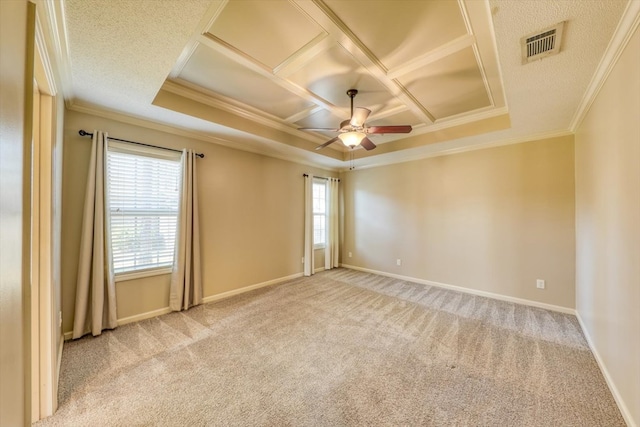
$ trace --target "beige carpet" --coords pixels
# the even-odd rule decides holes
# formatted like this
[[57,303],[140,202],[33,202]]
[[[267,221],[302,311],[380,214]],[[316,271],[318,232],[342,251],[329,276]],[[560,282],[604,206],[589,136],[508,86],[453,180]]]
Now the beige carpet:
[[37,426],[365,426],[383,425],[470,426],[625,426],[574,316],[484,298],[345,269],[337,269],[266,288],[192,309],[124,326],[95,338],[85,338],[64,344],[58,412]]

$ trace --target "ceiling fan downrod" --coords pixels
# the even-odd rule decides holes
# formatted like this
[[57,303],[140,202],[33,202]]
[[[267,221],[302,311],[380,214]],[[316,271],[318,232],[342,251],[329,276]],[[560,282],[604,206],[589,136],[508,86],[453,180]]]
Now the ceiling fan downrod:
[[349,97],[350,97],[351,101],[351,117],[353,117],[353,111],[354,97],[357,95],[358,91],[357,89],[350,89],[346,92]]

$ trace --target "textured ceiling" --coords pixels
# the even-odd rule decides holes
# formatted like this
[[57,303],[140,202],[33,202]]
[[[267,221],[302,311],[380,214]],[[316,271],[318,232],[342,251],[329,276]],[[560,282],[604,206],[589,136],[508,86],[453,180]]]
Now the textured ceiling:
[[[371,137],[379,147],[371,151],[355,149],[356,166],[394,162],[495,141],[569,130],[570,124],[626,6],[627,0],[590,1],[574,0],[463,0],[457,1],[223,0],[64,0],[57,31],[66,47],[55,61],[70,70],[62,88],[68,107],[84,111],[101,111],[113,117],[137,118],[166,125],[219,144],[333,168],[347,168],[349,152],[338,143],[318,152],[313,149],[335,134],[300,131],[299,127],[335,127],[349,116],[348,88],[360,90],[354,104],[373,110],[366,124],[411,124],[415,131],[406,135],[383,135]],[[566,22],[560,54],[523,66],[519,38],[562,21]]]

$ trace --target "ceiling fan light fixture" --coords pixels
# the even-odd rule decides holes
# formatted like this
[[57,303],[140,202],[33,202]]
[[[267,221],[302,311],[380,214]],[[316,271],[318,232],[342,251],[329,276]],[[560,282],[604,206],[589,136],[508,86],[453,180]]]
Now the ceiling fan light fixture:
[[352,148],[360,144],[360,143],[367,135],[361,132],[353,131],[351,132],[342,133],[338,136],[345,146]]

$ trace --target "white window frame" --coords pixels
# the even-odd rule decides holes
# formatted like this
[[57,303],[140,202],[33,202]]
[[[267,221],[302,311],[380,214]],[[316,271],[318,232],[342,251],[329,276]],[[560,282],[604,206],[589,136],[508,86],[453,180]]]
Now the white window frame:
[[[312,185],[313,224],[314,234],[313,232],[314,245],[314,249],[324,249],[326,245],[327,237],[327,220],[328,222],[327,213],[328,202],[327,199],[327,181],[322,179],[314,178]],[[323,230],[324,240],[325,241],[317,243],[315,229],[316,231],[316,217],[323,216],[324,218],[324,226]],[[324,211],[317,210],[316,196],[316,187],[322,187],[324,192]]]
[[[180,201],[180,193],[182,172],[181,157],[181,153],[174,151],[125,143],[109,140],[107,147],[107,184],[106,199],[107,219],[110,223],[109,230],[109,250],[112,250],[113,243],[112,224],[112,216],[110,190],[111,187],[108,174],[109,172],[109,153],[112,152],[138,156],[155,158],[163,160],[175,161],[180,164],[176,184],[178,192],[178,197],[176,209],[176,233],[177,231],[177,224]],[[172,265],[162,265],[164,266],[144,269],[131,269],[115,273],[115,281],[117,282],[171,273],[172,269]],[[111,257],[112,267],[115,271],[113,252]],[[166,211],[161,212],[166,214]]]

